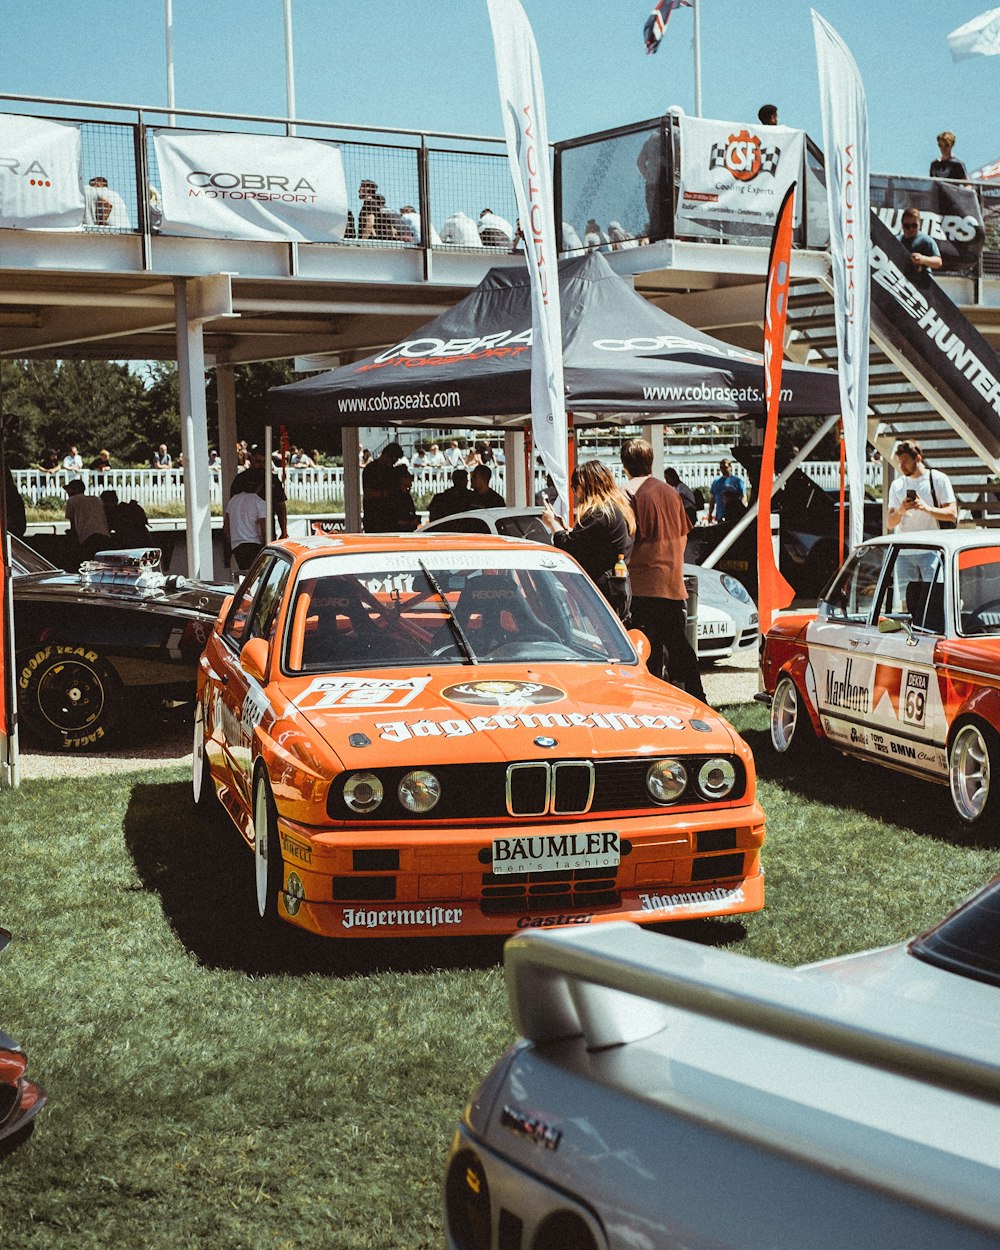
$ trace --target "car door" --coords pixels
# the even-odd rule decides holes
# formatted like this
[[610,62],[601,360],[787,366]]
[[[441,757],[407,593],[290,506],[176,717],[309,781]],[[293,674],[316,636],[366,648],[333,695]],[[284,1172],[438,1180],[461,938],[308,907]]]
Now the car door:
[[871,720],[873,747],[882,758],[938,778],[946,774],[947,718],[936,674],[935,657],[938,644],[946,632],[947,615],[952,605],[947,601],[946,561],[942,549],[934,545],[915,544],[895,546],[880,592],[875,618],[879,633],[875,649]]
[[240,663],[240,651],[251,637],[272,637],[283,588],[290,568],[286,559],[267,553],[254,566],[235,599],[222,631],[225,653],[220,677],[222,712],[221,718],[223,742],[232,788],[248,812],[250,807],[253,730],[267,712],[267,697],[261,685],[244,671]]
[[808,658],[807,691],[819,714],[825,735],[843,748],[862,755],[878,755],[878,748],[871,730],[872,696],[880,637],[874,615],[890,548],[884,544],[861,545],[845,564],[837,578],[819,602],[817,618],[807,627]]

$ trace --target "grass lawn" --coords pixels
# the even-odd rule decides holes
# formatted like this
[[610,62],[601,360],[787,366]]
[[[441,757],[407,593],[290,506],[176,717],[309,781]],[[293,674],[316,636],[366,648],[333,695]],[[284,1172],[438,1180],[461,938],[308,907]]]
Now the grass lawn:
[[[200,825],[185,774],[170,771],[31,783],[0,795],[0,921],[15,937],[0,959],[0,1025],[26,1046],[30,1073],[46,1086],[50,1100],[30,1138],[0,1158],[0,1246],[5,1250],[88,1250],[93,1247],[229,1250],[441,1246],[440,1181],[451,1128],[473,1086],[511,1037],[497,940],[324,943],[289,929],[267,944],[256,935],[250,858],[228,833]],[[762,798],[769,817],[767,909],[744,920],[688,922],[669,931],[784,963],[800,962],[900,939],[934,920],[1000,869],[1000,850],[958,828],[946,790],[822,752],[816,765],[796,773],[769,752],[763,708],[730,709],[759,759]]]

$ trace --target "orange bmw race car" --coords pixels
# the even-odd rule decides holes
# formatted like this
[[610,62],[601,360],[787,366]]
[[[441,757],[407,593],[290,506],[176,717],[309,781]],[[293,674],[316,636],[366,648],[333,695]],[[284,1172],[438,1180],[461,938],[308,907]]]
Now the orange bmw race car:
[[418,534],[323,537],[276,542],[263,550],[235,596],[224,605],[200,663],[193,774],[195,799],[203,809],[220,802],[254,854],[257,911],[332,937],[486,934],[625,918],[645,922],[748,912],[762,908],[764,815],[756,797],[752,752],[727,722],[705,705],[646,673],[644,636],[626,633],[590,579],[567,554],[528,543],[492,537]]

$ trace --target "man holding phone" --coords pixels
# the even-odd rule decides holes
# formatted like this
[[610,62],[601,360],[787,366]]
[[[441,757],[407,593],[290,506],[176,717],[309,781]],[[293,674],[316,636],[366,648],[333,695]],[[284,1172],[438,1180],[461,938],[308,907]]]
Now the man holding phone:
[[954,527],[957,521],[957,503],[953,488],[946,474],[936,469],[931,469],[924,465],[920,445],[913,441],[901,441],[896,446],[894,457],[901,475],[895,478],[889,488],[888,525],[891,531],[902,532]]

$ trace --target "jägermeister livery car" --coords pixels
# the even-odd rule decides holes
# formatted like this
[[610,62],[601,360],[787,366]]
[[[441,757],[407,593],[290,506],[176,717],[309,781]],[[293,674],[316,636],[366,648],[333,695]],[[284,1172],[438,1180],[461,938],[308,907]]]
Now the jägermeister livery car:
[[258,914],[336,937],[510,933],[523,928],[589,924],[617,917],[646,922],[754,911],[764,904],[759,851],[765,832],[751,752],[717,712],[646,673],[644,636],[625,631],[580,567],[566,554],[518,540],[451,535],[370,535],[283,541],[267,547],[221,613],[200,663],[192,781],[199,806],[222,805],[253,854]]
[[969,824],[982,818],[1000,803],[1000,741],[1000,537],[981,530],[911,532],[872,540],[858,546],[820,598],[816,613],[778,617],[767,635],[762,663],[765,688],[771,698],[771,740],[778,752],[804,753],[824,737],[840,750],[949,786],[958,817]]

